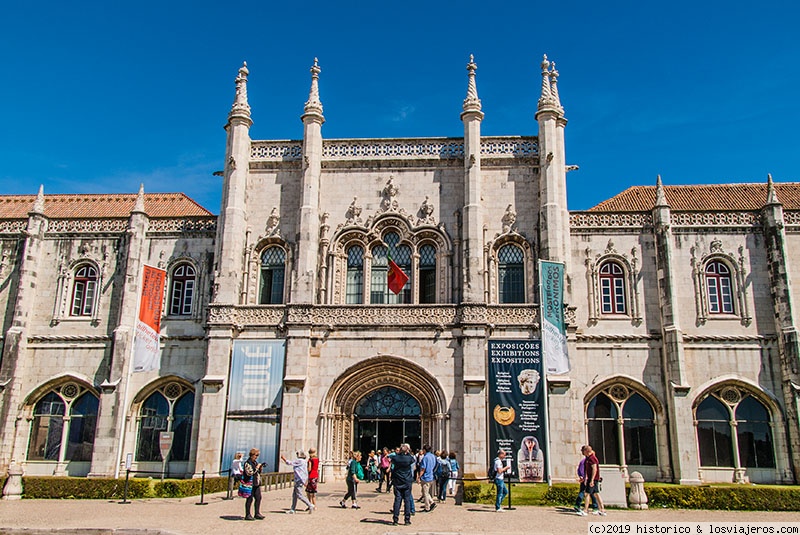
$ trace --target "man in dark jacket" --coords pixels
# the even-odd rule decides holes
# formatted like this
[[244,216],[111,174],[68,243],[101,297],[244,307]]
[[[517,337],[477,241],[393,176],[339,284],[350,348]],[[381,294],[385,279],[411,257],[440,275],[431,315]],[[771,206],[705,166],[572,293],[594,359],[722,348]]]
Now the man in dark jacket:
[[412,510],[412,487],[414,480],[414,468],[416,464],[416,458],[410,454],[410,448],[409,444],[402,444],[400,448],[400,453],[395,455],[392,460],[393,467],[391,472],[392,478],[392,485],[394,490],[393,525],[397,525],[402,501],[404,504],[404,511],[405,525],[411,525],[410,518]]

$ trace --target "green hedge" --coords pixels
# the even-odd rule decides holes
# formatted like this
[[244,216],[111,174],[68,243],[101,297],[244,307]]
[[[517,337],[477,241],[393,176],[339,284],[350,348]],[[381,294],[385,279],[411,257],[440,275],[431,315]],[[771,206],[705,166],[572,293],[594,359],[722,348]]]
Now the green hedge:
[[794,486],[778,487],[774,486],[766,487],[741,485],[733,486],[705,486],[649,485],[645,484],[645,488],[650,507],[658,507],[696,509],[782,511],[797,511],[800,503],[800,488]]
[[[650,507],[720,510],[797,511],[800,503],[800,486],[756,486],[750,485],[706,486],[686,486],[654,483],[645,485]],[[577,484],[555,484],[548,488],[542,485],[520,485],[514,484],[512,490],[512,500],[515,505],[572,506],[580,488]],[[464,502],[494,504],[495,494],[495,486],[485,481],[464,481]]]
[[[23,498],[44,499],[123,499],[125,480],[121,479],[60,477],[23,477]],[[152,496],[151,479],[130,479],[127,498],[143,498]]]
[[[123,499],[125,479],[58,477],[23,477],[23,498],[42,499]],[[165,480],[163,483],[149,478],[132,478],[129,480],[128,499],[153,498],[177,498],[200,495],[202,479]],[[224,476],[205,479],[205,494],[227,491],[228,479]]]
[[[166,498],[180,498],[190,496],[200,495],[202,479],[185,479],[183,480],[165,480],[162,484],[160,481],[155,483],[154,490],[156,496]],[[206,494],[227,491],[228,485],[228,477],[205,478],[205,488],[204,490]]]

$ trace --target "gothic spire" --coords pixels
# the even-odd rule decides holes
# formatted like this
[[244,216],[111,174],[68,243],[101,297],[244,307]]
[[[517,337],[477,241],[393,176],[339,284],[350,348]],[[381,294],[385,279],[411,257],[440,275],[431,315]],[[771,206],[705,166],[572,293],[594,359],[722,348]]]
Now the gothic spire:
[[310,70],[312,77],[308,101],[305,104],[303,117],[313,115],[322,117],[323,113],[323,107],[320,100],[318,82],[321,69],[318,64],[318,58],[314,57],[314,63]]
[[541,63],[542,75],[541,95],[538,104],[538,111],[553,106],[554,104],[553,98],[551,94],[551,88],[549,67],[550,63],[547,58],[547,55],[545,54]]
[[248,103],[247,92],[247,79],[249,72],[245,61],[239,70],[235,82],[236,89],[234,102],[229,115],[229,120],[234,117],[238,117],[250,120],[250,107]]
[[664,187],[662,181],[660,174],[657,175],[656,192],[656,198],[654,206],[659,207],[669,206],[669,205],[666,199]]
[[767,189],[767,194],[766,205],[772,205],[781,204],[777,196],[774,186],[773,180],[771,174],[768,174]]
[[141,182],[137,196],[135,204],[132,210],[132,213],[145,213],[144,194],[144,186]]
[[44,215],[44,205],[45,201],[44,194],[44,188],[43,184],[41,184],[37,195],[33,205],[32,212],[35,213]]
[[550,93],[555,105],[562,114],[563,112],[563,107],[561,106],[559,94],[558,92],[557,81],[559,74],[556,68],[556,64],[554,60],[551,64],[551,68],[549,73],[550,81]]
[[467,64],[468,76],[468,82],[467,95],[463,102],[463,112],[481,112],[481,102],[478,96],[475,75],[475,71],[477,70],[477,66],[474,62],[474,57],[471,53],[469,63]]

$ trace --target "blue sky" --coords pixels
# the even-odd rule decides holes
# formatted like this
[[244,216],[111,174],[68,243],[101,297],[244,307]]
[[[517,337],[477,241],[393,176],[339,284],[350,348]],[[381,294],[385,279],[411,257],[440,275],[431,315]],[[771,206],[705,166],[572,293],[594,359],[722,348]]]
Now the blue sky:
[[568,175],[570,210],[585,209],[633,185],[652,184],[660,172],[666,184],[745,182],[764,181],[769,171],[777,181],[800,181],[800,139],[794,126],[800,122],[800,39],[797,28],[800,8],[793,2],[512,2],[240,2],[36,2],[21,0],[5,4],[0,29],[0,118],[0,194],[35,193],[41,182],[48,193],[135,192],[142,181],[147,191],[183,191],[217,214],[222,183],[212,173],[223,166],[225,142],[224,124],[233,99],[235,74],[244,59],[250,68],[249,98],[254,121],[252,139],[299,139],[302,135],[301,113],[308,94],[310,64],[317,55],[322,69],[320,87],[326,120],[322,133],[326,138],[463,136],[459,115],[467,84],[465,65],[472,52],[478,65],[478,89],[485,115],[483,135],[536,135],[534,115],[540,84],[539,63],[544,52],[558,63],[560,92],[569,122],[566,132],[567,161],[581,167]]

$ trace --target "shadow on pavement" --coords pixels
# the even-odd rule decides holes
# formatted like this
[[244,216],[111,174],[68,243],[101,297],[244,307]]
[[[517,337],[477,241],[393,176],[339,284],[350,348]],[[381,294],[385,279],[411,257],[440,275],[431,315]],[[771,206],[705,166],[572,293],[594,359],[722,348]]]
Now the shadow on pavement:
[[389,520],[365,518],[360,521],[362,523],[381,524],[388,525],[392,525],[392,521]]
[[243,521],[244,517],[243,516],[225,515],[218,517],[223,520],[232,521]]

